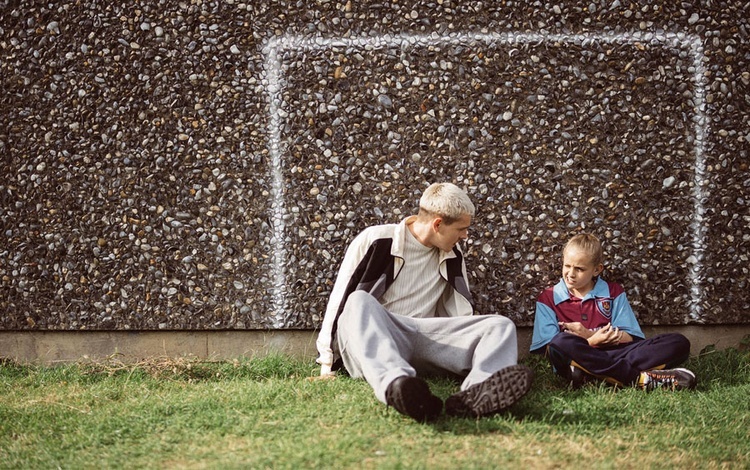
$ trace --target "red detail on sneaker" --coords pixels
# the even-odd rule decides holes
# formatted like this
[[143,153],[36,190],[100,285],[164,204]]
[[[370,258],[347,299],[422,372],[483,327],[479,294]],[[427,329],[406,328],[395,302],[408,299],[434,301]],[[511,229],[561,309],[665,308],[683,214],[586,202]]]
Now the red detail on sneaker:
[[647,392],[658,388],[662,388],[675,391],[676,390],[691,389],[695,388],[697,381],[695,374],[690,370],[682,368],[676,368],[676,369],[654,370],[644,372],[650,379],[643,387]]

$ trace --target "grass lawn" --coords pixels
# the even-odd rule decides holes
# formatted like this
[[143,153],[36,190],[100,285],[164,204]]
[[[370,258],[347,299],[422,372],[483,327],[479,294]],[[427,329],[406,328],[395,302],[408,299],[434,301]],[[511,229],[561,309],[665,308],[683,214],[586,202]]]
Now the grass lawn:
[[[531,392],[508,412],[490,418],[463,419],[444,416],[430,424],[420,424],[377,402],[367,383],[341,376],[332,381],[305,381],[318,370],[314,363],[276,356],[237,362],[202,362],[191,360],[155,360],[139,364],[106,363],[45,367],[22,366],[9,361],[0,362],[0,468],[544,468],[750,468],[750,354],[744,344],[739,349],[707,350],[687,364],[699,377],[698,389],[688,392],[616,390],[604,385],[589,385],[574,392],[555,378],[542,358],[530,357],[523,360],[537,375]],[[445,398],[457,390],[457,384],[446,379],[429,379],[435,393]]]

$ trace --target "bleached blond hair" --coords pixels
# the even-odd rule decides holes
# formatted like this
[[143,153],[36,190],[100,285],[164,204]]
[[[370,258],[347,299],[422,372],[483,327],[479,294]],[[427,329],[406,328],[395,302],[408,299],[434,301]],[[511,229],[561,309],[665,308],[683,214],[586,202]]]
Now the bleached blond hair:
[[466,215],[473,217],[475,214],[475,207],[464,190],[451,183],[432,183],[424,192],[419,201],[419,212],[420,216],[426,216],[441,217],[446,224],[451,224]]

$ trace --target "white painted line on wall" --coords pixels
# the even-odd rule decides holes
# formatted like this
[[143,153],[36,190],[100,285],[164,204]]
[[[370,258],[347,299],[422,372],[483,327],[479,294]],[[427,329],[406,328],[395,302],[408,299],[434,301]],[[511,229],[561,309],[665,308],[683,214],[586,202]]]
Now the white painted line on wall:
[[694,212],[691,227],[693,231],[693,253],[689,260],[692,264],[690,269],[691,291],[692,302],[689,310],[691,319],[699,322],[702,318],[702,310],[703,292],[700,275],[703,271],[703,257],[706,245],[705,209],[703,205],[704,200],[708,195],[705,189],[706,141],[709,131],[709,125],[706,110],[705,94],[706,86],[706,71],[704,63],[705,57],[703,46],[699,38],[693,37],[690,41],[690,49],[693,59],[694,112],[694,136],[695,140],[694,153],[695,154],[693,195],[694,201]]
[[288,35],[270,39],[263,48],[269,105],[269,150],[271,158],[273,229],[273,268],[275,272],[275,284],[272,296],[274,311],[278,320],[286,317],[287,307],[285,266],[287,257],[287,248],[285,244],[285,211],[281,128],[284,116],[282,90],[284,86],[282,66],[278,55],[286,51],[299,51],[325,49],[336,47],[352,47],[370,50],[393,47],[467,44],[473,42],[511,44],[517,43],[528,44],[555,42],[578,44],[584,47],[598,42],[632,44],[639,43],[673,49],[683,49],[690,53],[692,58],[692,82],[694,90],[694,143],[695,169],[692,193],[694,204],[693,220],[690,225],[692,232],[692,254],[688,257],[691,297],[689,315],[691,320],[701,321],[703,293],[700,278],[703,267],[703,254],[706,248],[703,201],[707,195],[705,189],[705,154],[708,123],[705,113],[705,73],[703,44],[698,36],[678,32],[648,33],[639,32],[617,33],[554,34],[518,32],[490,33],[455,33],[443,35],[437,33],[425,34],[399,34],[391,35],[323,38]]
[[266,87],[269,102],[268,131],[268,147],[271,165],[270,172],[271,183],[270,191],[271,195],[272,253],[273,285],[270,293],[275,322],[274,327],[280,328],[285,326],[284,321],[288,310],[286,273],[287,247],[285,241],[285,199],[284,194],[285,188],[283,172],[283,158],[284,150],[281,138],[282,117],[284,113],[281,94],[282,86],[282,81],[280,77],[281,65],[278,55],[282,50],[268,44],[264,49],[265,60],[264,65],[266,77]]

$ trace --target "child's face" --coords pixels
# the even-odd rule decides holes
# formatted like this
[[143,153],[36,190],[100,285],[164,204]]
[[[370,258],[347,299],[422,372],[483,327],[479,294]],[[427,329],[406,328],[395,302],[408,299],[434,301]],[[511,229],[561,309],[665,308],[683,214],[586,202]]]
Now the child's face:
[[575,247],[568,247],[563,254],[563,263],[562,276],[565,283],[569,290],[576,296],[582,297],[592,289],[594,284],[594,278],[600,274],[603,268],[602,264],[596,265],[593,261],[591,255]]

